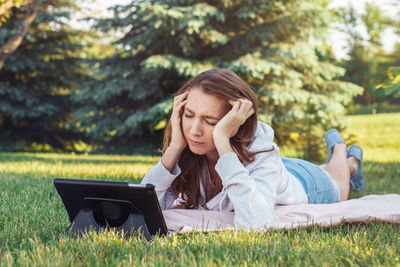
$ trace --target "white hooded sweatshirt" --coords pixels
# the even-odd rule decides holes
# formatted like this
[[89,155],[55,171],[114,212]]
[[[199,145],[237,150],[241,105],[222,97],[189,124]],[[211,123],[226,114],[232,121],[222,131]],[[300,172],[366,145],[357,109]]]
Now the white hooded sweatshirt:
[[[258,229],[272,225],[274,221],[274,205],[281,205],[304,204],[309,201],[302,185],[297,178],[287,171],[281,159],[278,146],[273,142],[274,132],[270,126],[258,121],[258,126],[255,134],[248,147],[249,151],[257,151],[274,149],[270,152],[263,152],[256,154],[253,162],[246,164],[242,164],[234,152],[227,153],[220,157],[215,168],[222,181],[223,189],[205,204],[205,193],[201,183],[199,204],[199,209],[204,209],[235,212],[234,219],[235,226],[247,229]],[[183,201],[180,197],[176,197],[172,190],[171,185],[181,171],[177,163],[171,173],[164,167],[160,159],[156,166],[151,169],[142,180],[141,184],[149,183],[154,185],[161,208],[167,209],[180,207]],[[210,175],[206,163],[202,178],[210,182]]]

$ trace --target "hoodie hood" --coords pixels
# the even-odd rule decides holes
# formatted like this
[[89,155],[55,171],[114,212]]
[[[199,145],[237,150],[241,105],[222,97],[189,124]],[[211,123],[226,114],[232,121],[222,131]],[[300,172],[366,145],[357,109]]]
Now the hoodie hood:
[[253,138],[248,147],[250,151],[254,151],[263,150],[267,149],[274,145],[273,138],[274,140],[274,131],[271,126],[263,122],[258,121],[257,128],[256,132]]

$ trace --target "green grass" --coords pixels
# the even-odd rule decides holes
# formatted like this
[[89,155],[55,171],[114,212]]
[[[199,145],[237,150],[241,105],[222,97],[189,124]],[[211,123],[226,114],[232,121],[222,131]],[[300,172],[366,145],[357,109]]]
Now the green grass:
[[[228,231],[219,233],[195,233],[175,236],[171,238],[160,238],[150,243],[134,238],[127,240],[112,232],[91,235],[76,239],[62,234],[69,223],[63,205],[52,184],[53,177],[100,179],[120,181],[139,182],[141,178],[157,161],[158,157],[132,156],[86,155],[30,153],[5,153],[0,153],[0,266],[26,265],[69,266],[73,265],[118,266],[134,265],[168,266],[271,265],[374,265],[400,266],[400,229],[398,224],[381,223],[359,224],[348,224],[337,227],[326,228],[314,227],[307,229],[269,231],[265,233],[257,232]],[[365,156],[364,171],[366,179],[366,191],[362,193],[351,193],[351,198],[369,194],[400,193],[400,134],[400,113],[348,117],[350,125],[345,134],[351,141],[363,145]]]
[[400,162],[400,113],[387,113],[389,114],[361,115],[348,116],[347,118],[349,126],[344,133],[348,135],[355,135],[355,137],[351,140],[363,147],[366,160],[377,162]]

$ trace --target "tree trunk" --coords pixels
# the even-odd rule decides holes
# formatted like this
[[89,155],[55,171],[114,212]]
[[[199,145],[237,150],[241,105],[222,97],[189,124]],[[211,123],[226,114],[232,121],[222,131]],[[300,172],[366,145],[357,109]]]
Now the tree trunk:
[[27,11],[21,23],[18,28],[17,32],[2,46],[0,48],[0,70],[1,70],[5,60],[16,50],[22,41],[24,36],[26,33],[30,25],[33,21],[37,14],[42,0],[32,0],[30,4],[27,7]]

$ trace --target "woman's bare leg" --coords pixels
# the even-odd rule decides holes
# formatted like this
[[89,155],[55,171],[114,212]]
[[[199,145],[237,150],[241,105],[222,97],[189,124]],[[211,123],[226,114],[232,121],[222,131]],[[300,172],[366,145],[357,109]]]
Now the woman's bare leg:
[[349,192],[350,188],[350,179],[351,175],[353,175],[357,172],[358,164],[358,160],[352,156],[347,159],[347,148],[345,144],[341,143],[338,143],[334,145],[332,157],[329,163],[319,166],[324,169],[328,172],[338,185],[340,189],[341,193],[340,202],[348,199]]

